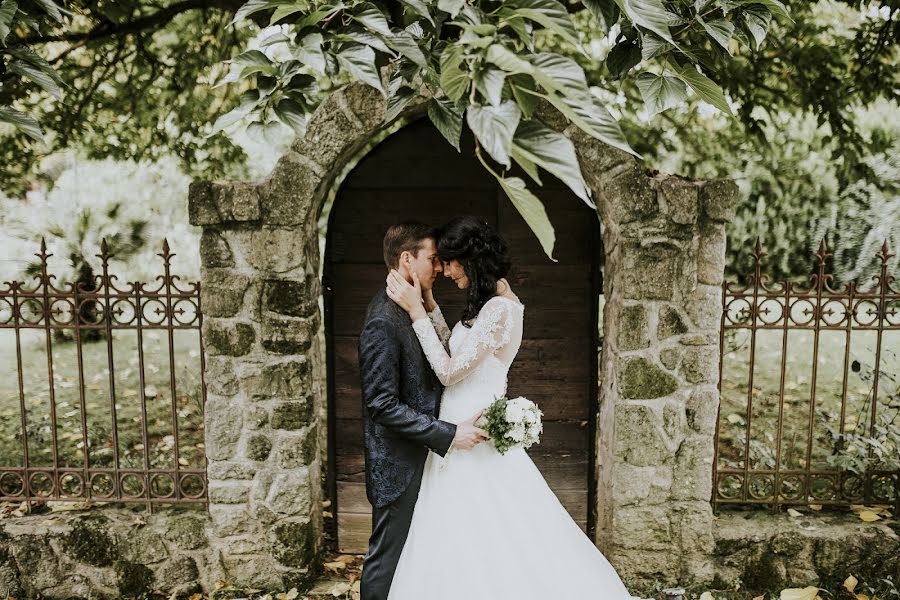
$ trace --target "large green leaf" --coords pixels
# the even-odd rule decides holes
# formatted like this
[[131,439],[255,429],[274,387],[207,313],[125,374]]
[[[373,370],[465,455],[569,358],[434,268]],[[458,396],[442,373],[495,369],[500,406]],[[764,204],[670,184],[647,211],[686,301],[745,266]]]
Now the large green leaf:
[[642,47],[634,40],[624,39],[611,49],[606,59],[606,63],[611,75],[618,79],[622,78],[634,67],[639,64],[642,58]]
[[344,33],[333,35],[332,39],[340,41],[353,41],[367,45],[379,51],[392,56],[397,54],[387,45],[382,37],[367,30],[360,27],[348,28]]
[[63,80],[52,66],[42,57],[38,54],[30,47],[23,45],[19,45],[6,50],[10,55],[27,62],[38,68],[53,79],[54,82],[62,88],[66,85]]
[[352,18],[371,31],[383,35],[388,36],[392,33],[387,19],[380,9],[370,3],[364,3],[361,10],[352,15]]
[[534,72],[534,67],[531,63],[517,55],[502,44],[497,43],[489,47],[486,54],[487,61],[494,64],[510,74],[521,73],[525,73],[530,74]]
[[345,47],[335,55],[340,67],[356,79],[371,86],[380,92],[383,96],[387,95],[382,84],[378,70],[375,64],[375,54],[371,47],[359,44],[353,44]]
[[730,21],[720,18],[709,21],[705,21],[698,16],[697,18],[701,23],[708,34],[721,46],[730,53],[729,46],[730,41],[734,33],[735,27]]
[[404,4],[410,7],[415,12],[426,19],[433,27],[435,24],[428,5],[429,4],[422,0],[399,0]]
[[666,75],[658,75],[653,73],[643,72],[635,79],[648,112],[653,115],[678,105],[686,98],[687,90],[684,81],[678,78]]
[[270,18],[270,25],[274,24],[286,17],[301,12],[309,11],[309,3],[304,0],[297,1],[286,3],[281,3]]
[[738,5],[751,5],[758,4],[763,6],[769,10],[774,15],[782,18],[792,23],[794,22],[787,9],[783,3],[778,0],[739,0]]
[[501,187],[538,239],[544,251],[550,259],[556,262],[552,255],[555,243],[555,233],[544,206],[538,198],[528,190],[524,181],[518,177],[510,177],[506,178],[495,175]]
[[37,121],[29,115],[5,106],[0,106],[0,122],[4,122],[10,124],[23,133],[35,140],[40,142],[44,141],[43,133]]
[[532,180],[539,185],[542,185],[539,170],[536,164],[528,159],[525,155],[516,152],[514,147],[511,155],[513,159]]
[[535,94],[535,85],[533,79],[527,75],[519,74],[510,74],[508,78],[513,95],[521,111],[526,119],[530,119],[537,106],[539,96]]
[[582,176],[574,146],[569,138],[559,132],[549,128],[535,120],[521,122],[513,139],[512,156],[518,161],[520,156],[550,172],[564,183],[591,208],[596,208],[591,199],[590,192]]
[[668,28],[669,23],[672,18],[678,16],[670,14],[664,7],[662,0],[616,0],[618,5],[634,24],[655,33],[665,40],[677,46],[672,38]]
[[294,55],[296,59],[320,73],[325,73],[326,61],[324,53],[322,50],[323,38],[321,33],[310,33],[301,38],[299,45],[294,48]]
[[262,52],[258,50],[249,50],[242,53],[230,61],[232,63],[242,67],[241,73],[241,77],[246,77],[254,73],[260,72],[269,75],[275,74],[276,68],[268,57]]
[[441,98],[442,99],[433,99],[430,101],[427,109],[429,118],[439,131],[458,152],[460,151],[460,141],[462,129],[463,117],[462,113],[449,100]]
[[12,21],[17,12],[17,2],[14,0],[3,0],[0,4],[0,45],[5,45],[5,40],[11,30]]
[[391,94],[388,100],[384,122],[387,123],[391,122],[397,118],[409,102],[414,98],[416,94],[414,89],[408,86],[400,86],[396,91]]
[[207,137],[210,137],[243,119],[251,113],[260,102],[260,94],[258,90],[251,89],[241,94],[238,106],[227,113],[219,117],[214,124],[212,129]]
[[674,46],[653,33],[645,31],[641,33],[641,60],[649,60],[671,50]]
[[55,78],[42,70],[22,60],[17,59],[10,62],[7,67],[8,71],[30,80],[34,82],[43,89],[59,100],[63,97],[62,91]]
[[757,49],[758,49],[767,35],[773,14],[768,10],[761,6],[749,6],[743,11],[742,15],[744,22],[746,28],[753,38]]
[[617,22],[620,15],[620,9],[614,0],[582,0],[582,2],[591,12],[599,22],[604,33],[608,33],[612,26]]
[[466,0],[438,0],[438,8],[443,11],[449,13],[452,18],[455,18],[458,13],[466,5]]
[[277,1],[267,0],[249,0],[238,9],[230,24],[233,25],[243,20],[252,14],[277,7],[281,3]]
[[502,70],[491,67],[487,67],[480,70],[475,79],[476,88],[492,105],[496,106],[500,104],[502,100],[502,93],[506,77],[506,73]]
[[596,139],[634,155],[640,157],[629,145],[619,125],[606,108],[599,104],[598,100],[589,93],[580,100],[576,99],[563,98],[551,93],[542,96],[549,101],[575,125]]
[[512,8],[516,14],[535,22],[556,33],[571,43],[577,45],[579,44],[577,33],[565,6],[556,0],[509,0],[503,4],[507,7]]
[[279,120],[292,129],[297,135],[301,137],[305,135],[307,120],[307,116],[302,106],[293,100],[289,99],[283,99],[275,106],[274,111]]
[[521,111],[513,100],[508,100],[497,106],[470,105],[466,112],[467,123],[482,146],[494,160],[508,168],[511,166],[509,156],[512,144],[512,140],[521,118]]
[[697,71],[693,64],[687,64],[682,66],[676,65],[671,65],[676,74],[696,92],[701,99],[711,104],[720,110],[730,115],[733,114],[721,88],[713,81],[701,73]]
[[53,0],[35,0],[35,3],[39,5],[46,13],[59,23],[63,23],[63,15],[71,16],[72,13],[56,4]]
[[530,51],[534,51],[534,47],[533,24],[520,15],[517,14],[511,9],[504,7],[498,13],[501,19],[501,26],[508,26],[516,35],[526,48]]
[[468,90],[470,83],[470,79],[468,73],[462,70],[463,60],[463,51],[462,46],[452,45],[447,47],[441,55],[440,66],[441,71],[440,76],[441,87],[445,93],[453,102],[457,102]]
[[532,74],[536,81],[547,90],[553,90],[570,97],[579,97],[587,92],[588,88],[584,72],[580,66],[573,60],[558,54],[545,52],[536,54],[530,59],[534,69]]
[[402,55],[407,57],[417,65],[423,67],[427,67],[427,61],[422,51],[411,34],[407,31],[401,31],[385,38],[388,44]]

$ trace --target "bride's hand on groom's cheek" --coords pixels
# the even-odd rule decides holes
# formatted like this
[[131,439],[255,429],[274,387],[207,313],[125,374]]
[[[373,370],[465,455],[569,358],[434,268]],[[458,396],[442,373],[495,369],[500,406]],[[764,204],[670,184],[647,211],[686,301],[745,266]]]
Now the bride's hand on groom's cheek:
[[389,297],[408,313],[414,320],[427,316],[422,301],[422,292],[417,275],[413,273],[414,285],[410,285],[396,270],[391,270],[386,279],[386,291]]

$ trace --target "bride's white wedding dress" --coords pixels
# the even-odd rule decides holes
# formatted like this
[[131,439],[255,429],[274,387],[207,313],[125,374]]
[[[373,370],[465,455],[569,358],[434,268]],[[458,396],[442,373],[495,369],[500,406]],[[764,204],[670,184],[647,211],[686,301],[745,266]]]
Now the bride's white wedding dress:
[[[389,600],[467,600],[628,599],[632,598],[612,566],[565,510],[527,453],[521,447],[500,455],[488,441],[468,450],[453,449],[443,458],[429,451],[407,539],[391,585]],[[524,306],[509,297],[496,296],[487,301],[470,328],[458,323],[451,334],[439,309],[412,324],[432,367],[446,387],[442,397],[439,419],[460,423],[505,394],[508,370],[521,344]]]

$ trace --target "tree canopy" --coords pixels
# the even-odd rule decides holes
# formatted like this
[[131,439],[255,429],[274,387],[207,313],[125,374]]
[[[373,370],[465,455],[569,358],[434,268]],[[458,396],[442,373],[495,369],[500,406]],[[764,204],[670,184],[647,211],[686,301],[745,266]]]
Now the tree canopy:
[[[76,148],[89,157],[152,159],[175,154],[193,176],[220,176],[244,160],[243,152],[221,133],[210,136],[213,121],[234,103],[244,103],[256,92],[258,103],[244,115],[254,134],[275,121],[302,130],[306,118],[325,94],[352,79],[372,78],[368,61],[393,73],[384,90],[397,108],[415,85],[428,85],[438,98],[432,111],[451,133],[463,114],[482,128],[494,128],[519,111],[517,127],[484,146],[483,159],[503,179],[502,166],[487,148],[511,163],[540,165],[522,146],[537,133],[527,114],[534,94],[550,95],[579,122],[606,141],[624,143],[656,165],[677,148],[691,150],[679,166],[687,174],[709,175],[709,162],[721,148],[711,145],[708,112],[704,101],[735,109],[726,131],[744,151],[764,153],[792,132],[764,126],[783,111],[814,114],[827,127],[828,145],[835,155],[841,189],[874,174],[866,155],[874,137],[858,133],[857,109],[880,97],[896,100],[897,10],[886,2],[857,6],[834,0],[791,4],[787,19],[779,2],[654,0],[467,2],[457,0],[394,2],[250,2],[241,10],[240,0],[154,0],[74,2],[62,7],[49,0],[0,0],[0,183],[10,194],[30,179],[41,156],[63,148]],[[245,77],[235,85],[211,87],[223,70],[222,61],[233,57],[230,69]],[[281,30],[251,49],[247,42],[271,21]],[[284,70],[270,75],[252,65],[261,56]],[[506,177],[507,192],[529,194],[523,182]],[[588,88],[591,100],[577,111],[568,105]],[[823,17],[836,11],[846,16],[842,28]],[[567,176],[576,189],[582,185],[570,167]],[[19,133],[12,133],[2,122],[17,124]],[[44,144],[32,140],[41,128]]]

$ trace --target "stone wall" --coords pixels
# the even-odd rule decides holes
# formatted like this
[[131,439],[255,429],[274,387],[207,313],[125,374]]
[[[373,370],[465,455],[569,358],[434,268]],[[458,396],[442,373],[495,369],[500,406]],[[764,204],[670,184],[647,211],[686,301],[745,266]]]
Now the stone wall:
[[213,590],[217,581],[226,579],[218,552],[209,542],[211,519],[203,510],[165,510],[149,515],[123,508],[102,507],[83,512],[54,512],[0,520],[0,594],[5,598],[73,598],[114,599],[141,596],[155,590],[167,595],[174,594],[183,597],[202,589]]
[[[301,576],[319,549],[321,450],[317,437],[322,399],[313,377],[324,361],[315,333],[320,321],[316,221],[338,174],[372,138],[384,131],[384,100],[372,89],[355,84],[330,97],[315,114],[304,139],[298,140],[263,183],[195,182],[190,189],[190,223],[202,226],[201,272],[208,387],[207,426],[211,514],[228,571],[260,588],[283,577]],[[606,254],[603,372],[597,444],[597,543],[632,583],[657,578],[672,582],[705,576],[713,544],[709,503],[714,422],[718,403],[716,390],[719,296],[725,253],[724,223],[734,209],[735,186],[728,182],[702,183],[648,176],[632,156],[602,144],[569,125],[565,131],[571,138],[600,209]],[[538,113],[551,127],[566,128],[566,121],[545,104]],[[428,98],[415,98],[400,117],[421,116]],[[247,554],[232,557],[231,543]]]

